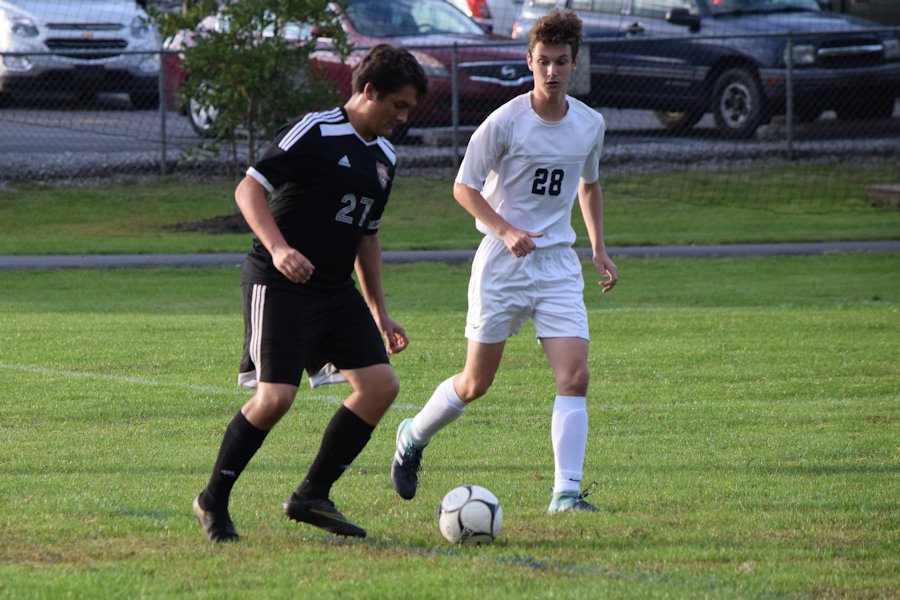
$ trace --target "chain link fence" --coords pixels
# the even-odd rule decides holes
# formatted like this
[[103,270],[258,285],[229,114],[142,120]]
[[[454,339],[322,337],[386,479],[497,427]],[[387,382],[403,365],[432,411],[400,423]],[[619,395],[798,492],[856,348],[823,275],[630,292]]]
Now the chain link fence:
[[[883,66],[890,62],[859,53],[826,55],[832,62],[813,71],[789,59],[785,78],[736,62],[714,70],[701,67],[676,69],[662,58],[671,53],[673,41],[586,40],[570,91],[605,115],[608,129],[603,161],[607,169],[687,168],[730,161],[865,157],[900,161],[900,108],[897,104],[898,78]],[[0,53],[0,179],[47,179],[128,174],[221,173],[246,166],[239,148],[217,146],[203,134],[202,119],[210,117],[208,109],[200,111],[178,93],[183,74],[177,52],[119,52],[112,48],[64,52],[68,59],[29,78],[27,65],[56,60],[64,51],[57,47],[50,53]],[[415,119],[396,141],[401,162],[407,167],[453,169],[464,152],[467,139],[480,118],[531,84],[527,81],[500,83],[458,58],[439,86],[445,93],[436,106],[446,116],[440,124]],[[787,39],[788,58],[804,60],[800,42]],[[629,65],[621,57],[648,57],[657,61],[652,68],[634,61]],[[716,39],[693,38],[691,42],[700,51]],[[447,47],[442,50],[456,57],[458,47]],[[900,70],[900,60],[893,60],[894,71]],[[764,36],[747,36],[748,44]],[[523,51],[522,44],[504,44]]]

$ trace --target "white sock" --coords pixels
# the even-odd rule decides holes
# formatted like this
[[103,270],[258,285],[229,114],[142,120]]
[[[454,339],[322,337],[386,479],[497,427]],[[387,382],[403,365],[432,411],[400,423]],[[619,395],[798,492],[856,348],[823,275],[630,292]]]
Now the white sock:
[[428,401],[414,418],[412,423],[411,430],[413,441],[422,447],[428,444],[438,431],[458,418],[463,412],[466,405],[460,399],[456,392],[453,384],[454,376],[441,383]]
[[552,413],[551,434],[555,466],[553,493],[580,491],[588,430],[588,420],[585,397],[567,396],[556,396]]

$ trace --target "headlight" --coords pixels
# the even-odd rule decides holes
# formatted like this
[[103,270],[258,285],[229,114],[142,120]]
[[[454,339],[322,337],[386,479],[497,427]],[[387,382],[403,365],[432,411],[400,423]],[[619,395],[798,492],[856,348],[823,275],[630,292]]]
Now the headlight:
[[[816,50],[815,46],[808,44],[799,44],[792,47],[791,61],[795,65],[808,65],[815,64],[816,60]],[[785,49],[785,63],[787,64],[789,59],[787,53],[787,49]]]
[[24,17],[13,16],[10,19],[11,30],[13,34],[22,37],[36,37],[39,33],[37,27],[31,19]]
[[136,16],[133,20],[130,25],[132,36],[136,38],[143,38],[150,34],[150,27],[148,22],[141,16]]
[[883,48],[884,58],[887,60],[895,60],[900,59],[900,40],[897,38],[886,38],[883,42]]
[[410,51],[414,56],[422,67],[426,76],[431,77],[449,77],[449,72],[445,66],[436,58],[424,52],[418,51]]

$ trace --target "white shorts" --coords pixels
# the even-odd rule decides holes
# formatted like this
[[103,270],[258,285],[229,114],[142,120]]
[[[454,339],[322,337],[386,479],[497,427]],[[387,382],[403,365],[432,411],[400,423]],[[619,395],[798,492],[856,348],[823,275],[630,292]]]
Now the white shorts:
[[530,317],[533,321],[537,338],[562,337],[574,337],[589,339],[587,315],[583,297],[584,285],[581,262],[572,247],[555,247],[535,250],[521,258],[515,257],[499,239],[487,235],[481,243],[474,258],[468,293],[468,310],[465,334],[469,340],[485,343],[495,343],[504,341],[516,333]]

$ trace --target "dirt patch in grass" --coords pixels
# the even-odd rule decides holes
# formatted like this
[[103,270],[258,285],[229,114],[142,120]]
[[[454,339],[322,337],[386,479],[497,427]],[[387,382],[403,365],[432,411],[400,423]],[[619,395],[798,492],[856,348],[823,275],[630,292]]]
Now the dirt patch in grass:
[[251,231],[245,220],[241,214],[235,213],[236,214],[223,215],[197,221],[186,222],[175,224],[169,228],[175,231],[192,232],[199,232],[215,234],[232,233],[248,233]]

